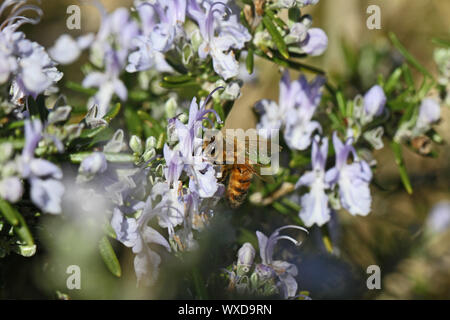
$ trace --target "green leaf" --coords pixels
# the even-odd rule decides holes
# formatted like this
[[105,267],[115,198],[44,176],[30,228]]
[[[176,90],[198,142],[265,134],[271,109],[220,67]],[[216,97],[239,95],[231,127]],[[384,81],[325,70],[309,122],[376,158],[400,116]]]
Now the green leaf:
[[401,43],[397,37],[393,32],[389,32],[389,36],[393,44],[400,52],[404,57],[408,63],[409,63],[424,75],[433,78],[431,74],[427,71],[425,67],[423,67]]
[[267,9],[268,10],[265,10],[266,15],[270,17],[281,29],[289,30],[289,28],[285,22],[281,19],[272,11]]
[[402,74],[402,69],[401,67],[397,67],[399,68],[395,69],[393,73],[392,73],[387,81],[384,86],[384,90],[386,94],[387,95],[393,91],[398,83]]
[[75,82],[69,81],[64,85],[67,87],[67,88],[77,92],[85,94],[90,96],[95,95],[95,94],[97,91],[97,89],[91,88],[86,88],[84,87],[80,84]]
[[25,220],[19,212],[5,200],[0,198],[0,210],[5,218],[5,220],[13,226],[13,229],[16,234],[27,246],[31,247],[35,244],[31,233],[25,221]]
[[121,105],[120,103],[116,103],[113,108],[111,108],[108,112],[103,118],[103,119],[109,123],[110,122],[117,116],[120,111],[121,107]]
[[270,17],[266,15],[266,16],[263,17],[263,23],[269,33],[282,56],[287,59],[289,58],[289,54],[286,43],[285,43],[283,38],[276,27],[273,23]]
[[113,248],[112,248],[111,244],[106,236],[103,236],[99,242],[99,248],[100,254],[105,264],[109,270],[113,275],[117,277],[121,277],[121,267]]
[[340,91],[338,91],[336,95],[336,97],[339,109],[342,116],[345,117],[346,115],[346,108],[345,99],[342,92]]
[[[272,61],[281,66],[299,71],[302,70],[308,71],[316,74],[325,75],[324,71],[315,67],[297,62],[289,60],[285,60],[285,59],[275,54],[272,58],[269,57],[260,50],[255,50],[255,54],[268,60]],[[330,85],[326,83],[327,89],[332,89]]]
[[399,168],[400,177],[405,189],[408,193],[408,194],[412,194],[413,192],[409,177],[407,173],[405,165],[401,148],[401,145],[395,142],[392,142],[391,145],[392,150],[393,150],[396,163]]
[[[107,161],[117,163],[125,163],[134,162],[135,158],[132,154],[120,153],[112,153],[104,152],[105,156],[107,160]],[[73,163],[81,163],[84,159],[92,154],[92,152],[78,152],[80,153],[75,153],[70,155],[70,161]]]
[[191,81],[195,81],[196,80],[189,75],[177,75],[175,76],[167,76],[163,77],[163,81],[169,83],[178,84],[187,82]]
[[437,38],[433,38],[432,41],[432,43],[439,46],[444,47],[450,48],[450,40],[443,39]]
[[254,67],[254,49],[250,47],[249,46],[246,60],[246,68],[248,73],[251,74],[253,73]]
[[13,226],[17,226],[19,223],[19,219],[17,215],[16,214],[16,210],[5,200],[1,198],[0,199],[0,211],[3,215],[6,221]]

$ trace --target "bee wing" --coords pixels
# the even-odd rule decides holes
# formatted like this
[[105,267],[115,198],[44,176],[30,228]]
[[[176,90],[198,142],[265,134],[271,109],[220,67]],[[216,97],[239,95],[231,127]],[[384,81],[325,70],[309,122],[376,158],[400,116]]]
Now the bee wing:
[[255,139],[250,138],[246,140],[246,147],[245,149],[252,163],[257,163],[266,165],[270,164],[272,155],[273,153],[277,153],[281,151],[281,146],[277,143],[266,139],[260,136]]
[[260,170],[262,166],[258,164],[254,165],[247,165],[248,169],[252,171],[252,173],[260,179],[267,183],[274,183],[275,181],[275,179],[270,175],[261,175]]

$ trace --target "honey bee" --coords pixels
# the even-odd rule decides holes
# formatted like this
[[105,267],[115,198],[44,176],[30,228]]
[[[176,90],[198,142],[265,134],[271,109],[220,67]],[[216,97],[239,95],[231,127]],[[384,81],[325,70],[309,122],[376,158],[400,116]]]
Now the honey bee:
[[[220,180],[226,183],[226,187],[225,197],[231,208],[235,209],[242,205],[248,193],[254,175],[267,182],[272,180],[270,176],[261,176],[260,169],[267,165],[267,159],[264,159],[265,164],[259,163],[258,147],[265,143],[268,151],[270,152],[270,148],[264,138],[258,136],[253,139],[246,136],[245,142],[239,140],[235,137],[222,138],[221,147],[217,150],[223,150],[223,153],[213,150],[217,145],[217,140],[213,143],[207,144],[213,158],[213,162],[221,167],[221,171],[220,176]],[[226,148],[222,148],[224,144]]]

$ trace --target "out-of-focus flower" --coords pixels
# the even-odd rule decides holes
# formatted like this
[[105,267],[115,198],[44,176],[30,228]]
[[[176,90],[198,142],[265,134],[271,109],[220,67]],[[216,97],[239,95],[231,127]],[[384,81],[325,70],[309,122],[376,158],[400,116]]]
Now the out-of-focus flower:
[[61,169],[51,162],[47,160],[38,158],[34,158],[34,151],[43,136],[42,130],[43,128],[40,120],[26,120],[24,125],[25,131],[25,145],[20,160],[20,164],[22,177],[26,178],[30,182],[31,188],[30,194],[33,203],[46,213],[57,214],[61,213],[61,202],[64,191],[64,187],[61,181],[63,175]]
[[329,221],[330,217],[330,209],[328,205],[328,197],[324,190],[331,188],[332,179],[335,178],[330,174],[334,172],[332,171],[325,172],[325,167],[328,151],[328,138],[322,138],[322,144],[319,145],[320,137],[316,136],[313,142],[311,158],[313,171],[309,171],[302,175],[296,184],[296,188],[303,186],[310,186],[310,192],[302,196],[301,201],[301,210],[298,214],[306,226],[310,227],[314,224],[321,226]]
[[[49,89],[62,78],[63,74],[56,69],[56,63],[52,61],[43,47],[37,43],[26,39],[24,34],[16,30],[24,24],[28,23],[35,24],[39,22],[43,11],[38,6],[26,4],[26,1],[15,1],[5,1],[0,8],[0,15],[9,7],[11,7],[9,14],[3,22],[0,31],[0,85],[10,80],[14,86],[14,91],[15,97],[31,95],[35,97],[40,94]],[[19,15],[25,11],[30,11],[38,15],[35,19]],[[12,101],[19,101],[17,98]]]
[[150,249],[149,244],[158,244],[170,251],[170,246],[166,239],[157,231],[148,225],[153,218],[158,215],[163,204],[161,202],[154,207],[150,196],[145,203],[139,203],[135,208],[141,210],[139,218],[128,218],[117,208],[114,209],[111,224],[116,233],[117,239],[127,246],[132,248],[134,254],[136,254],[134,262],[135,271],[137,276],[138,282],[147,285],[153,284],[157,279],[159,271],[159,265],[161,261],[160,255]]
[[440,107],[439,102],[432,98],[423,99],[419,108],[419,113],[418,118],[416,124],[417,129],[428,129],[433,123],[437,122],[440,118]]
[[303,75],[298,80],[290,81],[289,74],[286,70],[280,82],[280,92],[278,105],[274,102],[266,100],[261,101],[254,107],[261,115],[260,121],[257,125],[257,129],[269,129],[265,132],[270,132],[270,129],[280,129],[284,128],[284,137],[288,145],[291,149],[304,150],[311,144],[311,137],[314,131],[321,130],[320,124],[312,119],[316,109],[320,102],[322,96],[321,89],[324,82],[324,77],[316,77],[312,82],[308,82]]
[[434,233],[440,233],[446,231],[450,226],[450,201],[442,201],[434,205],[427,219],[426,224],[429,229]]
[[395,141],[399,142],[411,139],[423,135],[429,131],[432,125],[439,121],[440,117],[440,105],[438,101],[433,98],[424,98],[421,102],[419,109],[419,113],[416,120],[415,116],[402,124],[397,131],[394,138]]
[[78,59],[81,54],[82,50],[88,48],[94,39],[94,34],[87,34],[76,39],[76,40],[72,38],[69,34],[62,34],[56,41],[54,45],[49,49],[49,53],[52,59],[59,63],[64,65],[69,64],[73,62]]
[[94,152],[94,153],[85,158],[81,163],[79,169],[79,174],[84,177],[83,181],[91,180],[96,174],[105,172],[107,168],[107,163],[105,155],[101,152]]
[[82,83],[83,87],[95,87],[99,88],[92,101],[91,105],[98,105],[98,112],[97,116],[101,118],[107,113],[112,98],[114,93],[123,101],[127,99],[127,89],[123,82],[118,78],[122,69],[122,66],[119,61],[116,52],[110,51],[105,55],[106,68],[105,72],[98,72],[96,71],[92,72],[86,76]]
[[139,28],[137,23],[130,15],[129,11],[124,8],[119,8],[108,15],[103,8],[99,7],[102,14],[102,20],[100,28],[96,35],[91,47],[91,62],[96,66],[100,68],[104,68],[104,72],[98,71],[93,71],[86,76],[82,83],[83,87],[95,87],[99,89],[89,103],[90,107],[95,104],[98,106],[98,117],[102,118],[108,110],[113,95],[116,94],[122,101],[127,99],[128,92],[126,87],[120,79],[120,75],[126,65],[129,52],[135,49],[136,45],[134,39],[139,35]]
[[364,95],[364,99],[362,117],[362,125],[372,121],[374,117],[379,116],[383,113],[384,107],[386,102],[386,98],[385,94],[383,90],[379,85],[375,85]]
[[19,177],[11,176],[13,177],[8,177],[0,180],[0,197],[8,201],[13,203],[18,201],[21,199],[23,192],[23,186],[21,181]]

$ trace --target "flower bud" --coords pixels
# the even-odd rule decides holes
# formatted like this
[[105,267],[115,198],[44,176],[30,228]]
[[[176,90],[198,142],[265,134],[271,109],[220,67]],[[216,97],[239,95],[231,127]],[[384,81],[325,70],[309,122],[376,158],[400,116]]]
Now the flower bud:
[[423,98],[421,105],[420,104],[419,114],[416,126],[419,128],[427,128],[432,124],[438,121],[440,117],[440,106],[438,102],[434,99],[430,98],[425,98],[424,100]]
[[153,147],[152,149],[147,149],[144,153],[142,157],[145,162],[150,160],[150,159],[156,155],[156,151]]
[[0,180],[0,197],[12,203],[14,203],[18,201],[22,197],[23,191],[23,187],[21,182],[19,178],[17,177],[9,177],[2,180]]
[[89,175],[95,175],[95,174],[104,172],[107,168],[107,164],[105,155],[103,153],[99,152],[94,152],[93,154],[85,158],[81,163],[79,170],[81,173]]
[[168,119],[172,118],[176,116],[176,111],[178,107],[178,105],[176,99],[173,97],[172,97],[168,99],[165,104],[165,110],[166,116]]
[[306,43],[302,46],[303,51],[309,55],[313,56],[317,56],[322,54],[327,48],[328,44],[328,38],[326,34],[322,29],[318,28],[312,28],[308,30],[308,36],[306,40],[305,39]]
[[385,94],[383,90],[379,85],[374,85],[364,96],[364,116],[369,123],[375,116],[378,116],[382,114],[386,102],[386,98]]
[[132,151],[137,154],[140,155],[144,152],[143,147],[142,141],[138,136],[134,135],[130,138],[130,140],[129,145]]
[[285,38],[285,40],[286,44],[297,43],[303,42],[307,37],[308,33],[307,34],[308,28],[302,23],[294,23],[290,29],[289,33]]
[[255,250],[253,246],[249,243],[247,242],[243,244],[243,246],[239,249],[238,254],[238,259],[237,263],[239,267],[239,265],[251,266],[253,263],[255,255]]
[[145,147],[145,151],[146,150],[152,149],[156,147],[157,141],[155,137],[153,136],[151,136],[146,139]]

